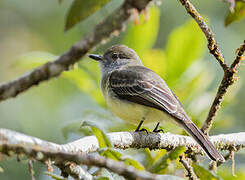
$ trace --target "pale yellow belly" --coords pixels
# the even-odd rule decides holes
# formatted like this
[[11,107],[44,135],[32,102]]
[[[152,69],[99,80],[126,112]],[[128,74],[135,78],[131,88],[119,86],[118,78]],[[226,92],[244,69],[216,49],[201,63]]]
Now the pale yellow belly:
[[109,107],[112,113],[117,116],[123,120],[127,121],[128,123],[137,125],[144,117],[144,123],[148,123],[159,122],[164,121],[170,119],[165,113],[157,109],[134,103],[126,101],[118,101],[117,99],[113,98],[106,97],[106,100]]

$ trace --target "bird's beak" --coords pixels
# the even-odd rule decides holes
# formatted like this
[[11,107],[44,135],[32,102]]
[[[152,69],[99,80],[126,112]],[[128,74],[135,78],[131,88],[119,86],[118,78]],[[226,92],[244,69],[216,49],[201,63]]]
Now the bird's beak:
[[87,56],[90,56],[88,57],[97,61],[101,61],[103,58],[103,56],[94,54],[90,54]]

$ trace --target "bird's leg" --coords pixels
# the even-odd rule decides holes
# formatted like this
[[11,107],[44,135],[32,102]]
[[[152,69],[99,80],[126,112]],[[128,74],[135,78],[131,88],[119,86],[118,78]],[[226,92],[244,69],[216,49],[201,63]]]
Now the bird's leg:
[[161,129],[158,129],[160,122],[158,122],[156,126],[153,131],[153,132],[157,133],[162,132],[163,133],[165,132]]
[[147,133],[149,132],[144,128],[140,129],[143,123],[145,118],[142,118],[142,119],[139,124],[135,131],[136,132],[141,132],[143,131]]

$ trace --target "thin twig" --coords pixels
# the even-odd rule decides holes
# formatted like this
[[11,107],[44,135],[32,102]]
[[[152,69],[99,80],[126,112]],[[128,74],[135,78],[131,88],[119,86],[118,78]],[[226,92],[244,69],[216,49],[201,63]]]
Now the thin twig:
[[239,49],[238,54],[236,58],[233,62],[230,67],[227,65],[214,37],[214,33],[211,30],[207,25],[201,16],[193,5],[189,0],[179,0],[186,10],[195,20],[205,35],[206,38],[208,42],[208,48],[211,54],[216,58],[220,65],[223,69],[224,73],[224,76],[220,85],[218,89],[218,91],[210,109],[209,113],[201,129],[207,135],[213,123],[215,117],[218,110],[228,89],[235,81],[236,80],[235,75],[237,72],[237,68],[239,65],[242,59],[243,54],[245,50],[245,41],[244,43]]
[[219,87],[217,93],[210,109],[207,117],[205,121],[202,126],[201,130],[206,134],[208,134],[209,130],[210,130],[214,121],[214,119],[217,113],[221,106],[221,104],[225,95],[227,91],[229,86],[234,83],[233,76],[231,73],[229,73],[226,71]]
[[228,68],[227,64],[226,64],[223,56],[218,46],[216,40],[215,42],[214,34],[210,28],[207,25],[200,14],[198,12],[196,9],[189,0],[179,0],[183,6],[184,6],[186,10],[195,20],[205,35],[208,42],[208,48],[211,54],[215,55],[214,56],[217,60],[225,72]]
[[238,51],[236,58],[233,62],[230,67],[230,71],[231,70],[235,73],[239,72],[237,70],[237,68],[243,59],[243,55],[245,51],[245,39],[243,43],[237,51]]
[[28,167],[31,179],[31,180],[35,180],[34,173],[32,160],[29,160],[28,163]]
[[[223,164],[223,163],[219,161],[219,162],[212,161],[209,166],[209,170],[216,171],[217,167]],[[229,151],[224,157],[226,161],[232,158],[233,153],[236,151],[238,151],[234,149],[236,148],[233,148],[230,150]]]
[[74,179],[79,180],[93,180],[93,176],[90,174],[80,166],[76,164],[71,162],[67,162],[67,163],[59,165],[58,167],[63,171],[74,178]]
[[[234,152],[235,152],[239,151],[234,147],[231,147],[228,154],[225,156],[224,157],[226,161],[230,159],[234,156]],[[221,165],[223,163],[221,162],[217,162],[217,167]]]
[[242,57],[245,51],[245,40],[244,42],[240,47],[238,51],[237,55],[235,59],[229,68],[224,72],[224,76],[220,85],[218,89],[218,91],[210,109],[208,116],[203,125],[201,129],[205,134],[208,134],[209,130],[211,127],[214,120],[215,115],[216,115],[218,110],[219,110],[224,97],[229,87],[237,80],[236,75],[238,71],[237,68],[238,68],[241,61],[242,61]]
[[48,172],[49,172],[53,173],[54,171],[53,166],[52,168],[52,163],[50,159],[47,159],[45,162],[45,164],[47,168]]
[[180,158],[179,161],[184,167],[185,168],[187,172],[186,176],[191,180],[198,180],[198,178],[195,173],[193,168],[188,162],[185,158],[184,155],[182,155],[178,158]]
[[234,151],[231,151],[232,167],[232,175],[235,177],[237,177],[235,173],[235,158]]
[[95,26],[94,30],[74,45],[65,53],[52,62],[49,62],[18,78],[14,80],[0,85],[0,101],[13,97],[15,97],[19,94],[25,91],[31,87],[40,83],[40,82],[48,80],[52,78],[60,75],[63,71],[67,70],[90,50],[100,43],[101,41],[109,38],[114,34],[118,34],[123,28],[124,30],[126,20],[128,20],[131,14],[131,9],[137,9],[139,13],[148,5],[151,0],[143,0],[139,1],[135,0],[125,0],[121,7],[115,11],[110,15],[101,23]]

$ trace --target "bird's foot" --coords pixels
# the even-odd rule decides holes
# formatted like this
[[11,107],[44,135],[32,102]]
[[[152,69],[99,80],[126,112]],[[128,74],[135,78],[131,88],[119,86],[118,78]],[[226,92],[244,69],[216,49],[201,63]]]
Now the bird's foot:
[[141,120],[138,126],[135,131],[136,132],[146,132],[148,135],[148,132],[145,128],[141,128],[142,125],[144,121],[145,120]]
[[147,129],[143,128],[139,130],[135,130],[135,132],[146,132],[148,135],[148,133]]
[[160,132],[164,133],[165,132],[161,129],[155,130],[154,128],[153,132],[158,133]]
[[157,133],[162,132],[163,133],[165,132],[161,129],[158,129],[160,123],[158,122],[156,126],[153,131],[153,132]]

